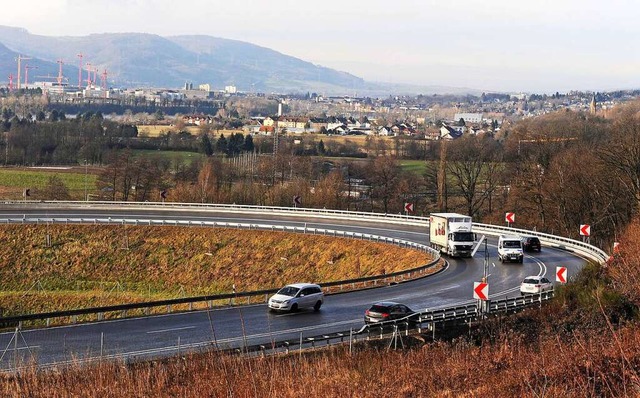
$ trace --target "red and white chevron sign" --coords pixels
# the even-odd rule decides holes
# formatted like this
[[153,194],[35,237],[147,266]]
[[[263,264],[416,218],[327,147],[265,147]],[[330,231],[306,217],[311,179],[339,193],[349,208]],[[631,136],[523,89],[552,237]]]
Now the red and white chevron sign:
[[474,286],[473,295],[474,299],[484,300],[488,300],[488,283],[482,282],[474,282]]
[[515,213],[511,212],[507,212],[505,215],[505,222],[510,223],[514,223],[515,221]]
[[591,226],[587,224],[582,224],[584,225],[580,225],[580,235],[583,236],[589,237],[591,234]]
[[556,281],[561,283],[563,284],[567,282],[567,269],[566,267],[562,267],[558,266],[556,272]]
[[413,212],[414,210],[414,204],[409,202],[405,203],[404,204],[404,210],[407,212]]

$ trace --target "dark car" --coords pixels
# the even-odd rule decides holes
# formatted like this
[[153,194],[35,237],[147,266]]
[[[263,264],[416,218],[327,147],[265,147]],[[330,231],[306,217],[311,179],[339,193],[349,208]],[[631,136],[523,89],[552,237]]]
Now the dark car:
[[528,252],[535,251],[540,252],[541,250],[541,243],[538,237],[532,236],[524,236],[522,239],[523,245],[523,249],[526,251],[530,251]]
[[412,310],[406,305],[399,303],[389,301],[387,302],[379,302],[372,305],[369,309],[365,311],[364,320],[366,324],[372,324],[406,318],[409,322],[414,323],[417,321],[417,313]]

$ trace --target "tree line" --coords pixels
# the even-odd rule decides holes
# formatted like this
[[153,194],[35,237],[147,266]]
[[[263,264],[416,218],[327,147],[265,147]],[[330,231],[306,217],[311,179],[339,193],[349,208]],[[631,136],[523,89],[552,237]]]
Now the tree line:
[[[516,226],[578,238],[579,224],[590,224],[597,238],[607,242],[613,241],[637,213],[640,196],[640,101],[620,106],[600,116],[570,111],[562,111],[504,126],[498,138],[488,134],[432,143],[408,141],[419,146],[425,171],[418,174],[403,169],[397,144],[371,137],[362,146],[346,141],[340,144],[307,137],[280,137],[274,154],[274,136],[226,135],[206,131],[197,136],[177,133],[145,141],[137,139],[135,127],[113,123],[96,114],[85,114],[73,119],[49,114],[42,122],[24,120],[3,112],[3,126],[8,121],[10,126],[5,132],[5,163],[72,162],[84,159],[106,166],[97,186],[102,198],[116,200],[159,200],[159,192],[168,192],[168,201],[184,201],[291,206],[293,196],[302,196],[303,206],[395,213],[404,212],[404,203],[414,203],[417,215],[425,215],[434,211],[455,211],[471,215],[478,221],[502,224],[507,211],[516,213]],[[133,150],[145,145],[165,145],[169,149],[186,147],[207,155],[200,160],[188,163],[138,155]],[[337,145],[351,146],[349,150],[370,153],[366,159],[325,157],[340,150]]]

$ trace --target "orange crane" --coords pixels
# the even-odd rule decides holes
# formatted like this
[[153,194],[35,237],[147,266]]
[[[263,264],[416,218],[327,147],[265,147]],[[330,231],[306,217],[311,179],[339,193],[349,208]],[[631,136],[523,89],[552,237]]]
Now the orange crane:
[[59,59],[57,62],[59,66],[59,71],[57,79],[58,86],[62,86],[63,74],[62,69],[63,69],[62,67],[64,63],[62,59]]
[[107,75],[108,77],[107,71],[105,68],[103,72],[101,75],[101,85],[104,91],[106,96],[107,84]]
[[92,64],[88,62],[86,63],[87,71],[87,84],[90,89],[92,84],[91,77],[91,68]]
[[31,66],[27,64],[26,66],[25,64],[25,86],[29,85],[28,84],[28,80],[29,72],[30,69],[38,69],[38,67],[36,66]]
[[81,90],[82,80],[82,75],[83,59],[83,55],[84,54],[80,53],[76,55],[79,59],[78,79],[78,90]]
[[21,87],[21,61],[24,60],[29,60],[33,58],[27,57],[23,57],[22,55],[18,55],[17,59],[16,57],[17,63],[17,89],[19,90]]

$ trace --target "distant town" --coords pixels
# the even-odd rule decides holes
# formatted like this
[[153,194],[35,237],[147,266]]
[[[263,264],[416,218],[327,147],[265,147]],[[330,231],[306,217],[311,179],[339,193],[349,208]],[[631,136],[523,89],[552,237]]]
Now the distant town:
[[12,84],[0,90],[2,107],[14,108],[15,114],[20,115],[19,101],[11,101],[10,97],[37,96],[45,98],[49,108],[70,114],[99,111],[107,117],[119,118],[135,124],[173,125],[186,126],[220,125],[226,119],[225,127],[248,133],[266,135],[315,133],[337,135],[407,136],[433,140],[458,138],[465,134],[498,134],[504,124],[565,109],[604,116],[616,104],[637,98],[640,90],[617,91],[600,93],[576,91],[551,94],[529,94],[483,93],[479,96],[467,95],[439,95],[391,96],[384,98],[375,98],[354,96],[325,96],[319,93],[285,94],[244,92],[231,85],[215,90],[208,84],[195,85],[188,81],[182,89],[144,88],[108,88],[105,75],[99,83],[97,72],[75,86],[64,82],[26,81],[17,88]]

